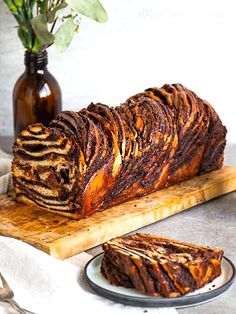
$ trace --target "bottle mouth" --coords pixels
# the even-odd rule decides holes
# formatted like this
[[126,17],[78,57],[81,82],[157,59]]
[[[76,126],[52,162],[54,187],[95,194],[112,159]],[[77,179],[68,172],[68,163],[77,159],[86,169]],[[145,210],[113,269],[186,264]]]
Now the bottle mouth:
[[42,51],[37,53],[33,53],[29,51],[25,51],[25,65],[29,67],[33,70],[34,69],[41,69],[47,65],[48,63],[48,55],[46,50],[42,50]]

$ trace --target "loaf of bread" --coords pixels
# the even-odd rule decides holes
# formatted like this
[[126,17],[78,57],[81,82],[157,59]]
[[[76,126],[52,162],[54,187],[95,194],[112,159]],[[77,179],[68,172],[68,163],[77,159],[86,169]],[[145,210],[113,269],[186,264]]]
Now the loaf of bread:
[[212,281],[221,274],[221,261],[223,254],[222,249],[206,247],[169,239],[149,234],[137,233],[137,234],[125,237],[117,238],[110,240],[103,245],[104,255],[101,266],[101,271],[111,284],[135,289],[141,292],[152,296],[175,297],[179,297],[202,287],[206,284]]
[[59,114],[56,119],[52,121],[49,127],[45,127],[41,124],[35,124],[22,131],[14,145],[14,157],[12,169],[14,186],[17,201],[27,204],[36,204],[48,210],[78,219],[86,217],[98,210],[102,210],[123,202],[152,192],[180,182],[194,176],[220,168],[223,162],[223,153],[225,145],[226,129],[210,104],[199,98],[196,94],[179,84],[165,85],[161,88],[149,88],[145,92],[132,96],[123,104],[116,108],[97,103],[92,104],[78,112],[66,111]]

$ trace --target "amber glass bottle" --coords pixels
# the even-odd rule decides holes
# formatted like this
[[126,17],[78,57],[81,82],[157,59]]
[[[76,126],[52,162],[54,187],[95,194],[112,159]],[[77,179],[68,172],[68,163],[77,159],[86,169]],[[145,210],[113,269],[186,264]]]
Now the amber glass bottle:
[[14,133],[16,138],[21,131],[26,128],[29,124],[40,122],[47,126],[50,122],[61,110],[61,90],[56,80],[48,70],[47,65],[48,61],[47,56],[47,51],[45,50],[35,54],[28,51],[25,52],[25,72],[20,76],[15,85],[13,93],[13,102],[14,124]]

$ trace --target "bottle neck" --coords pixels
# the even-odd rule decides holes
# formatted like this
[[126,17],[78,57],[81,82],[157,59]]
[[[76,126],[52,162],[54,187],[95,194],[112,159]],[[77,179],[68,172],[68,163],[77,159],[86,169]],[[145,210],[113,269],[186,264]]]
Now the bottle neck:
[[47,52],[48,51],[44,50],[38,53],[32,53],[28,51],[25,51],[25,60],[26,72],[30,73],[31,74],[38,73],[42,73],[43,74],[46,69],[47,71],[48,57]]

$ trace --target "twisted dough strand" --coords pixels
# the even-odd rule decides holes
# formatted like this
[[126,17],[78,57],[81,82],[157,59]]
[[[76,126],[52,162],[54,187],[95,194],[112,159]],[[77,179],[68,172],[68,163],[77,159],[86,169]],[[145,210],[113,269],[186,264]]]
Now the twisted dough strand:
[[187,179],[193,176],[220,168],[223,162],[223,152],[225,145],[226,129],[211,105],[199,98],[196,94],[179,84],[165,85],[161,88],[149,88],[145,92],[134,95],[120,106],[115,108],[100,104],[92,104],[78,112],[66,111],[60,113],[47,129],[41,124],[30,125],[16,140],[14,147],[14,159],[12,169],[16,199],[24,203],[34,203],[53,211],[76,218],[81,218],[91,215],[97,210],[102,210],[122,202],[154,191]]

